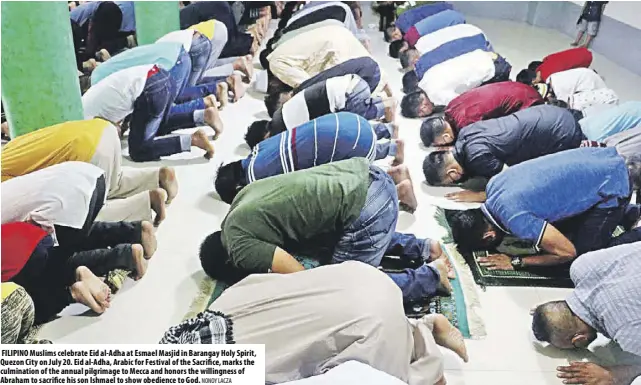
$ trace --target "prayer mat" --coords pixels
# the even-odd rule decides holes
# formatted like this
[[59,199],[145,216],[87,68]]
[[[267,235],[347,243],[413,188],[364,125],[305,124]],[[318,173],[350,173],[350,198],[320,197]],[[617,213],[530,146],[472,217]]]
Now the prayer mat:
[[[473,301],[468,300],[468,292],[463,289],[458,268],[457,273],[457,279],[451,281],[453,289],[452,295],[448,297],[435,297],[404,306],[407,318],[419,318],[426,314],[439,313],[445,315],[451,323],[459,329],[466,339],[485,337],[485,326],[478,316],[474,308],[479,303],[475,293],[473,293]],[[189,311],[183,319],[192,318],[209,307],[230,285],[207,277],[201,282],[200,293],[193,301]],[[385,258],[383,263],[387,268],[383,271],[393,271],[403,268],[399,258]],[[311,259],[295,257],[307,270],[318,266],[319,262]],[[470,307],[468,301],[475,306]],[[469,281],[473,283],[470,276]]]
[[[553,267],[530,268],[526,271],[509,271],[489,270],[479,264],[477,259],[491,254],[502,253],[515,256],[520,256],[537,254],[533,244],[507,235],[502,243],[494,250],[470,252],[460,252],[461,256],[471,271],[475,282],[482,287],[491,286],[526,286],[568,288],[574,287],[569,275],[570,264]],[[451,233],[448,217],[453,210],[437,209],[437,220],[441,226],[447,229],[448,234],[444,242],[452,245],[452,249],[456,249]],[[622,234],[623,228],[617,228],[614,235]]]

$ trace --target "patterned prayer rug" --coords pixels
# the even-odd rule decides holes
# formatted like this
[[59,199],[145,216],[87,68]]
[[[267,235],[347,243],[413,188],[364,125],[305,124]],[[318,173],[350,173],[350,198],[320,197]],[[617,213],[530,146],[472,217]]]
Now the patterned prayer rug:
[[[536,251],[531,243],[507,235],[501,245],[494,250],[461,253],[465,262],[470,269],[476,283],[481,286],[527,286],[569,288],[574,287],[569,275],[569,265],[552,267],[543,267],[536,269],[531,268],[526,271],[491,271],[479,265],[478,258],[484,257],[490,254],[501,253],[515,256],[536,254]],[[453,240],[447,217],[450,211],[439,209],[436,214],[437,220],[441,226],[447,229],[448,235],[444,241],[451,244],[454,250]],[[617,228],[615,236],[623,232],[622,228]]]
[[[461,331],[465,338],[480,338],[486,336],[485,327],[481,319],[477,316],[476,309],[479,303],[475,291],[464,290],[464,286],[473,286],[472,276],[464,277],[459,273],[460,268],[456,268],[458,278],[452,281],[453,291],[451,297],[436,297],[405,306],[406,315],[410,318],[419,318],[426,314],[439,313],[444,315]],[[229,286],[229,284],[206,277],[201,284],[199,295],[193,301],[189,311],[183,319],[191,318],[208,308]],[[297,258],[306,269],[317,267],[319,262],[310,259],[302,258]],[[390,259],[383,264],[394,268],[387,270],[392,272],[398,265],[398,260]],[[461,266],[462,260],[454,262],[457,266]],[[446,251],[452,260],[449,247]],[[467,280],[467,285],[461,283]]]

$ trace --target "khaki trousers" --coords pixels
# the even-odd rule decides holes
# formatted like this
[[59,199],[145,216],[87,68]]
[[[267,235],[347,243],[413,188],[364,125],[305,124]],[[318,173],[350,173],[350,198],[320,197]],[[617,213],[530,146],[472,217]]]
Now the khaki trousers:
[[152,213],[148,191],[159,187],[159,168],[138,168],[122,167],[121,143],[115,127],[109,126],[104,132],[90,163],[104,170],[106,183],[108,191],[107,200],[96,220],[110,222],[152,220]]
[[443,377],[443,357],[433,338],[431,316],[412,322],[404,316],[401,292],[397,285],[383,273],[366,264],[352,261],[286,275],[272,274],[252,275],[227,290],[210,306],[210,310],[218,310],[232,318],[235,342],[241,344],[266,344],[266,383],[278,383],[292,381],[321,374],[343,363],[353,360],[362,362],[412,385],[433,385]]

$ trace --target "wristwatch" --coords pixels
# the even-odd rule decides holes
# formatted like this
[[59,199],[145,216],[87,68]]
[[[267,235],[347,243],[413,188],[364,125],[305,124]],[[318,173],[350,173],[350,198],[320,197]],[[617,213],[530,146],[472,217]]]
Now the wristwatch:
[[523,261],[521,257],[513,257],[511,261],[512,266],[516,269],[519,268],[523,267]]

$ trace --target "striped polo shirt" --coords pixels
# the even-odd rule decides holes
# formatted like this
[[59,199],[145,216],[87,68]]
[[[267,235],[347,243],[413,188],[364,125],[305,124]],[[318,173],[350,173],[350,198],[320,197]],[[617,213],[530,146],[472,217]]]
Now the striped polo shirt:
[[248,184],[264,178],[310,168],[319,165],[359,157],[363,157],[373,161],[376,155],[376,135],[372,127],[367,120],[355,114],[347,112],[340,112],[323,116],[264,140],[255,147],[251,155],[240,162],[246,174]]

